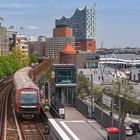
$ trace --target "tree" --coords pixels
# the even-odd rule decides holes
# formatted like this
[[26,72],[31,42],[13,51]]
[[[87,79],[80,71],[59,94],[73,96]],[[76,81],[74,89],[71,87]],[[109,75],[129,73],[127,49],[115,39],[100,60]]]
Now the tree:
[[87,94],[90,90],[89,82],[88,81],[85,76],[82,76],[78,75],[77,78],[77,97],[80,98],[85,98],[83,97],[87,96]]
[[0,62],[0,78],[4,76],[5,75],[3,69],[3,63]]
[[22,58],[22,64],[25,68],[25,66],[29,66],[29,60],[30,62],[29,57],[30,56],[26,55],[24,54],[26,53],[23,53]]
[[0,56],[0,77],[7,76],[8,76],[14,73],[17,69],[21,68],[20,62],[14,57],[16,56],[12,56],[11,55],[7,56]]
[[9,61],[11,66],[13,70],[13,72],[15,72],[22,67],[21,63],[19,62],[15,56],[11,55],[10,56],[6,56],[8,57],[8,61]]
[[20,63],[22,63],[22,57],[23,53],[21,49],[17,47],[14,47],[13,49],[12,47],[11,56],[15,56]]
[[28,66],[29,64],[29,59],[28,55],[24,54],[26,53],[22,51],[23,50],[19,48],[21,47],[16,47],[12,49],[11,56],[15,56],[20,63],[20,64],[24,66]]
[[136,95],[135,91],[133,87],[129,82],[127,83],[122,82],[122,80],[118,82],[113,86],[113,88],[111,90],[112,95],[118,100],[119,100],[119,95],[122,95],[121,102],[121,110],[120,114],[121,112],[120,116],[122,123],[123,125],[124,123],[124,121],[128,112],[133,111],[131,110],[135,111],[137,110],[138,104],[137,105],[136,101],[137,93]]
[[32,53],[29,55],[30,65],[33,63],[36,63],[37,61],[37,55],[35,53]]
[[94,92],[92,92],[95,99],[95,100],[99,99],[102,95],[103,89],[101,85],[96,85],[95,87],[94,85],[93,91]]
[[0,58],[0,62],[3,64],[1,66],[3,67],[1,67],[4,74],[4,75],[8,76],[9,75],[13,72],[12,68],[10,64],[10,60],[9,62],[7,56],[1,56]]

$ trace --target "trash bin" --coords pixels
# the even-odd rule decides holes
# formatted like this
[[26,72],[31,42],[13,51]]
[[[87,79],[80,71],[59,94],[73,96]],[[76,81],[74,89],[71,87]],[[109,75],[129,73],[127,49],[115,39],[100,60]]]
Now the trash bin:
[[106,128],[107,134],[107,140],[119,140],[119,129],[115,127],[108,127],[110,128]]

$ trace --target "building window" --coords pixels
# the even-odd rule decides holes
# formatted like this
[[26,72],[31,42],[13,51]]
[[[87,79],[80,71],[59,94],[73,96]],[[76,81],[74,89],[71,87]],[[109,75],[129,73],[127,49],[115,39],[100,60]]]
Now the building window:
[[92,43],[89,43],[88,46],[92,46]]

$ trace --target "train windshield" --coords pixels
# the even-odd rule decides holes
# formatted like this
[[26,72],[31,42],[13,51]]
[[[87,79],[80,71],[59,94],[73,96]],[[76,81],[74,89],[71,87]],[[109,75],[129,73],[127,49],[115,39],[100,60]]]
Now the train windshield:
[[22,91],[20,92],[19,103],[23,104],[24,102],[24,104],[27,103],[38,103],[38,98],[37,91],[31,91],[33,92],[29,91]]

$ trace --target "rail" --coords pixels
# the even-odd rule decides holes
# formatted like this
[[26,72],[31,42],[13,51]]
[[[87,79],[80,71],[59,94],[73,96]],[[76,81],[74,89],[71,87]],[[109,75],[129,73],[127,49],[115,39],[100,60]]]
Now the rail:
[[7,113],[8,99],[11,92],[12,86],[12,79],[8,79],[10,80],[4,81],[4,83],[0,88],[1,92],[0,93],[0,99],[1,97],[0,104],[0,113],[1,111],[0,118],[0,138],[1,140],[3,136],[5,138],[7,134],[6,135],[7,131],[6,133],[7,127],[7,118],[6,120],[7,116]]
[[21,139],[26,140],[46,140],[47,138],[44,134],[37,121],[35,120],[22,120],[20,119],[19,123],[21,134],[22,132],[22,136],[23,138]]

